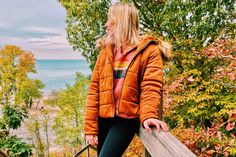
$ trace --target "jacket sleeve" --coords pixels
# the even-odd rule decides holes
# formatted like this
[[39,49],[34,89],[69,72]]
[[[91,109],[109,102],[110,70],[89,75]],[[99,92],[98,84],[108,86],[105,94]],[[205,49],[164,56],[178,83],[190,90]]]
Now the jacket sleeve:
[[91,78],[88,92],[85,109],[84,126],[84,134],[87,135],[94,135],[98,134],[98,116],[99,98],[99,72],[100,60],[99,62],[100,54],[95,64],[94,70],[93,70]]
[[158,112],[160,108],[161,92],[163,84],[163,62],[160,50],[158,46],[155,46],[151,53],[150,53],[146,66],[140,86],[141,90],[140,97],[140,120],[142,125],[144,121],[149,118],[155,118],[160,119],[158,116]]

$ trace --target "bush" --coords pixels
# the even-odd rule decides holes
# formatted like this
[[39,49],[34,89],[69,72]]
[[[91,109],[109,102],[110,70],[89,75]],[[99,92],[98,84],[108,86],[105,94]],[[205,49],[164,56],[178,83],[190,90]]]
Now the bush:
[[32,155],[32,149],[30,145],[24,142],[20,139],[15,136],[9,136],[11,137],[1,138],[0,141],[0,148],[4,148],[10,151],[10,156],[13,157],[17,156],[22,157],[27,157],[31,155]]
[[220,123],[213,125],[209,128],[205,129],[201,127],[183,128],[177,128],[173,129],[173,133],[191,150],[198,156],[201,157],[205,156],[222,157],[231,157],[236,156],[236,142],[235,138],[236,133],[235,124],[236,116],[234,113],[227,122]]

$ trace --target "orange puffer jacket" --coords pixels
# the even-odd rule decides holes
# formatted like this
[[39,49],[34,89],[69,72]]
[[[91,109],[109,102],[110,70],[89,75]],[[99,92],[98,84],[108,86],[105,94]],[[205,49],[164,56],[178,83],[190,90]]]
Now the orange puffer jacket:
[[[121,91],[120,102],[118,112],[124,114],[131,115],[140,119],[142,125],[143,121],[149,118],[155,118],[159,119],[158,114],[161,96],[161,91],[163,84],[163,64],[162,55],[158,46],[159,42],[151,37],[147,37],[141,40],[135,52],[134,56],[129,65],[125,76],[123,86]],[[86,103],[84,125],[84,133],[87,135],[98,134],[98,117],[109,118],[115,116],[115,108],[113,94],[113,56],[112,47],[113,46],[109,45],[104,48],[100,52],[93,71],[92,75]]]

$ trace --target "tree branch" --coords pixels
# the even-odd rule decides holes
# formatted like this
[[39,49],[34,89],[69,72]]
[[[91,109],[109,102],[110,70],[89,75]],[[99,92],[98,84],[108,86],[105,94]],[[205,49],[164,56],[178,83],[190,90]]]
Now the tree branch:
[[140,9],[141,8],[141,4],[140,6],[136,1],[137,0],[132,0],[133,3],[137,9]]

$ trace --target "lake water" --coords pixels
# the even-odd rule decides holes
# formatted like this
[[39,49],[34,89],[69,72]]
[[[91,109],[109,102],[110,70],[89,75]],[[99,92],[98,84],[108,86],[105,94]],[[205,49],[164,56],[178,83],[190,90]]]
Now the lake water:
[[42,90],[45,96],[50,94],[52,90],[57,90],[65,88],[66,84],[70,84],[71,86],[74,82],[76,72],[81,72],[82,74],[86,76],[91,74],[91,69],[90,71],[89,66],[86,60],[37,60],[36,63],[36,67],[37,73],[35,74],[30,74],[30,77],[40,79],[45,84],[45,88]]

